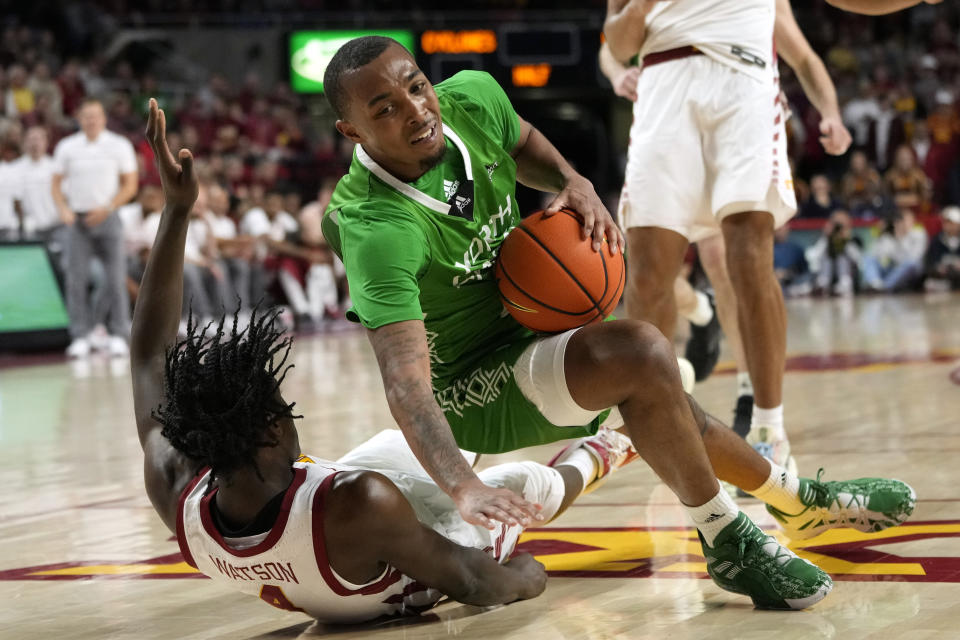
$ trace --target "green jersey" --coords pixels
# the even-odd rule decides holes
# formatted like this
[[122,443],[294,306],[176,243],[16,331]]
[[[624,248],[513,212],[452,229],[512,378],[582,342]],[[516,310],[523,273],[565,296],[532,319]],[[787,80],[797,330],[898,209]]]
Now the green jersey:
[[[502,88],[487,73],[463,71],[436,86],[448,151],[441,162],[413,183],[403,183],[386,172],[358,146],[348,175],[339,182],[324,219],[324,235],[345,264],[353,305],[346,317],[372,329],[403,320],[422,319],[427,330],[435,388],[439,389],[492,350],[531,334],[504,312],[493,277],[495,256],[505,236],[521,220],[515,200],[516,165],[510,154],[520,135],[519,120]],[[473,178],[473,219],[454,215],[446,199],[468,174]]]
[[[594,433],[599,421],[584,426],[560,427],[550,424],[522,394],[513,376],[513,363],[536,336],[513,319],[502,306],[494,279],[494,264],[500,244],[521,218],[515,200],[516,164],[509,152],[519,143],[520,121],[502,88],[485,72],[464,71],[435,86],[448,148],[442,161],[414,182],[405,184],[387,172],[358,145],[348,174],[337,185],[323,220],[323,234],[345,265],[353,305],[346,317],[371,329],[405,320],[423,320],[426,328],[434,392],[460,446],[473,451],[498,452]],[[472,191],[464,189],[472,178]]]

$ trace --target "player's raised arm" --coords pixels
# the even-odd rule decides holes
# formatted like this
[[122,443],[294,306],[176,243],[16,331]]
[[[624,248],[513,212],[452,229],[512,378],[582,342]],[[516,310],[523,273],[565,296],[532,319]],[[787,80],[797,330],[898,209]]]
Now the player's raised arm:
[[872,15],[880,15],[890,13],[914,6],[923,2],[930,4],[939,4],[941,0],[827,0],[828,3],[838,8],[857,13]]
[[795,72],[800,81],[805,93],[821,116],[820,129],[822,135],[820,140],[826,152],[833,155],[840,155],[846,152],[852,142],[852,138],[842,121],[836,90],[823,62],[808,43],[795,20],[789,0],[777,0],[774,39],[779,53]]
[[[459,602],[482,606],[495,605],[535,597],[544,590],[547,576],[542,565],[527,554],[519,554],[503,566],[482,550],[460,546],[419,522],[409,502],[388,479],[378,473],[364,472],[337,479],[325,503],[325,521],[337,524],[326,531],[326,544],[331,563],[340,574],[345,563],[358,572],[357,579],[375,575],[383,567],[359,565],[357,554],[350,550],[361,548],[368,551],[364,556],[386,563],[422,584],[436,589]],[[339,549],[347,550],[340,555]]]
[[131,337],[131,366],[135,411],[139,437],[145,456],[145,482],[148,495],[167,527],[174,528],[177,491],[191,473],[186,459],[174,449],[161,434],[161,425],[150,416],[162,399],[165,355],[167,349],[175,344],[182,305],[184,248],[190,212],[198,193],[198,183],[193,171],[193,158],[188,150],[181,150],[175,159],[167,145],[164,112],[159,109],[155,100],[151,99],[146,137],[154,153],[160,173],[165,203],[158,232],[147,263],[133,317]]
[[388,324],[369,331],[368,335],[377,358],[390,408],[410,447],[427,472],[442,490],[454,499],[463,518],[468,522],[492,528],[494,520],[510,524],[520,523],[525,526],[538,517],[536,507],[511,491],[485,486],[469,466],[457,446],[450,427],[434,396],[431,384],[429,353],[424,324],[419,319]]

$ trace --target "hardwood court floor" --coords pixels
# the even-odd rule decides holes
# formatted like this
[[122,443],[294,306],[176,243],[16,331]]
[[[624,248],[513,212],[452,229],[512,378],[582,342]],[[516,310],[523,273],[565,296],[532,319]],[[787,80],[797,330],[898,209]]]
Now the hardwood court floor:
[[[918,507],[909,525],[872,537],[844,531],[831,532],[796,549],[831,572],[837,581],[832,595],[809,611],[793,613],[755,612],[746,598],[723,592],[703,577],[703,561],[680,505],[641,461],[617,473],[603,489],[582,499],[549,528],[527,532],[523,544],[554,571],[545,594],[534,600],[486,610],[449,603],[419,621],[361,628],[328,628],[201,580],[180,561],[177,546],[150,507],[143,490],[141,453],[136,439],[127,363],[0,360],[0,633],[0,638],[105,639],[295,638],[329,634],[341,638],[666,638],[882,638],[945,638],[958,637],[960,581],[960,389],[948,379],[960,356],[960,295],[790,301],[789,371],[785,382],[786,422],[802,473],[813,476],[821,465],[829,478],[887,475],[911,482],[919,494]],[[391,423],[371,351],[362,332],[350,330],[298,339],[285,393],[306,416],[300,427],[304,452],[334,459]],[[726,362],[694,393],[707,409],[727,420],[733,407],[734,379]],[[547,460],[556,447],[543,447],[498,458]],[[742,501],[745,510],[767,529],[774,525],[757,502]]]

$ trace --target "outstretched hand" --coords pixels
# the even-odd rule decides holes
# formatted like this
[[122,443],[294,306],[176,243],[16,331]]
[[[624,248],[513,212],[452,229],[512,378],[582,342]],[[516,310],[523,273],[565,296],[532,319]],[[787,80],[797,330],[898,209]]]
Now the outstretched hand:
[[199,187],[197,178],[193,170],[193,156],[188,149],[180,149],[176,159],[169,149],[166,137],[166,123],[164,111],[158,107],[156,100],[151,98],[149,102],[149,111],[146,138],[153,152],[160,175],[165,204],[170,209],[184,214],[188,214],[197,198]]

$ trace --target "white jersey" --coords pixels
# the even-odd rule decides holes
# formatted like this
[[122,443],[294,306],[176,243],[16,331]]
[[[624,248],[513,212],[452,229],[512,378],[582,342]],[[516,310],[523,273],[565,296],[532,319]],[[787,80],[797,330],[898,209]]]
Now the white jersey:
[[[384,430],[335,462],[304,457],[294,464],[295,477],[284,498],[277,520],[269,532],[247,538],[224,538],[215,528],[209,506],[217,489],[206,491],[210,473],[201,472],[182,494],[178,511],[177,538],[185,560],[203,573],[226,586],[258,597],[275,607],[304,613],[326,622],[359,622],[387,615],[415,614],[434,606],[443,595],[388,566],[379,577],[359,586],[340,577],[328,562],[324,534],[324,501],[337,472],[357,470],[374,470],[390,479],[409,501],[420,522],[458,544],[482,550],[500,562],[506,562],[516,545],[523,527],[499,524],[492,530],[463,522],[452,500],[435,485],[413,455],[399,430]],[[564,494],[563,480],[557,470],[527,461],[496,465],[477,474],[487,485],[507,488],[544,507],[541,512],[547,520],[557,512]],[[471,464],[476,454],[463,453]]]
[[210,471],[199,474],[184,493],[178,513],[177,536],[185,560],[210,578],[229,587],[255,596],[276,607],[291,611],[299,611],[326,622],[356,622],[394,614],[412,614],[434,606],[443,594],[420,584],[388,565],[376,579],[359,586],[338,576],[327,559],[324,531],[324,500],[337,473],[354,469],[346,465],[320,460],[302,459],[294,465],[295,477],[286,494],[277,521],[268,533],[248,538],[226,539],[216,529],[210,511],[210,502],[217,490],[206,491]]
[[652,53],[688,46],[695,46],[706,55],[759,80],[768,81],[775,68],[773,37],[775,10],[775,0],[667,0],[655,5],[646,18],[646,34],[640,53],[640,58]]

